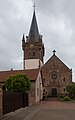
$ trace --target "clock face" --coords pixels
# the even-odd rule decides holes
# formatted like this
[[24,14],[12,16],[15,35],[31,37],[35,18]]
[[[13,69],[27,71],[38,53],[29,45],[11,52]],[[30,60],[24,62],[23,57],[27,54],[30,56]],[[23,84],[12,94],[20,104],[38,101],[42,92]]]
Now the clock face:
[[51,77],[54,81],[55,80],[57,79],[57,75],[56,74],[52,74]]

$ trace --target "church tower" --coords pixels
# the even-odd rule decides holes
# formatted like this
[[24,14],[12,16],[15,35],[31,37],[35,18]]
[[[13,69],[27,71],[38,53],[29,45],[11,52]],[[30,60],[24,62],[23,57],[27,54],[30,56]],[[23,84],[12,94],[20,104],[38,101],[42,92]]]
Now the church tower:
[[25,37],[23,33],[22,43],[22,47],[24,55],[23,61],[24,65],[24,69],[33,69],[38,68],[43,66],[44,60],[43,61],[44,53],[44,45],[42,39],[42,35],[40,34],[39,33],[37,22],[36,18],[35,9],[35,5],[34,8],[33,16],[30,29],[29,34],[30,35],[26,36],[26,40],[25,42]]

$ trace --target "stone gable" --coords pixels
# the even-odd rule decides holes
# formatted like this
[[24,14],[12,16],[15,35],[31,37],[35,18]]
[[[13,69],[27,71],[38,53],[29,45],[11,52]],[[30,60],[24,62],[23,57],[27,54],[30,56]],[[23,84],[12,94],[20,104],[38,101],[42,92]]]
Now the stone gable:
[[64,94],[66,94],[66,85],[71,82],[72,82],[72,70],[67,67],[56,55],[53,55],[44,65],[42,68],[43,81],[44,81],[45,92],[47,96],[56,96]]

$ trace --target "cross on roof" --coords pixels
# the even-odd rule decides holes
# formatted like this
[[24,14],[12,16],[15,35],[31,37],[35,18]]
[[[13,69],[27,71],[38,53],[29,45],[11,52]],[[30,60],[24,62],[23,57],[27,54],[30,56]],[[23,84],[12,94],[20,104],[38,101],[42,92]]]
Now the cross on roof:
[[54,50],[53,50],[53,54],[54,56],[56,51]]
[[34,11],[35,13],[35,8],[36,6],[34,2],[33,9],[34,7]]

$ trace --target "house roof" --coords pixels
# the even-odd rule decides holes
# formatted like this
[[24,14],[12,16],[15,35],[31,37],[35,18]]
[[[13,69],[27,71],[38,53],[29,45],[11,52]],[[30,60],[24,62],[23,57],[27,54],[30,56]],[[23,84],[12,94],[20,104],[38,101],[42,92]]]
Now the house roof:
[[34,80],[34,82],[37,78],[39,71],[39,69],[31,69],[29,70],[16,70],[4,71],[0,71],[0,83],[4,82],[9,76],[13,76],[17,74],[24,74],[28,76],[30,80]]

